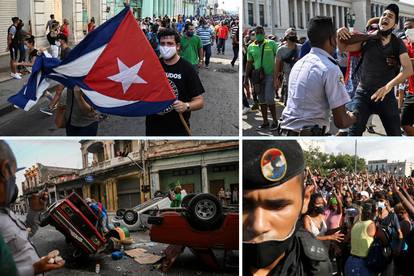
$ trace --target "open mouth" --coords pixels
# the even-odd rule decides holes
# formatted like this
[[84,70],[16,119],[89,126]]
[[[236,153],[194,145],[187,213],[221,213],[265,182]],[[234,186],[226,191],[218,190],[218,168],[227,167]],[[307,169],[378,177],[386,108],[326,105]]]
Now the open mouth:
[[388,27],[389,23],[386,21],[382,21],[381,23],[381,27],[380,25],[381,29],[386,29]]

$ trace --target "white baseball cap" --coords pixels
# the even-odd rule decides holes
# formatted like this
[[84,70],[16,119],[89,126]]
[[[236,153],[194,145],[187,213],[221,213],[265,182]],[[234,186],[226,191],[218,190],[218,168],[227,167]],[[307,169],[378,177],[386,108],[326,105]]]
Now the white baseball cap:
[[367,196],[365,197],[369,198],[369,193],[366,191],[362,191],[361,194],[361,196]]

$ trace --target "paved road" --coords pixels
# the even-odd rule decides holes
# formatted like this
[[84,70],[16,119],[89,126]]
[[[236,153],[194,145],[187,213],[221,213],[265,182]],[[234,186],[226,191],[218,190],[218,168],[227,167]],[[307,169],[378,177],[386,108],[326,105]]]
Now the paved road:
[[[270,128],[266,129],[263,131],[257,131],[255,128],[263,123],[263,119],[260,110],[254,110],[245,115],[242,115],[242,122],[243,136],[278,136],[277,131],[270,131]],[[372,134],[367,131],[363,132],[363,136],[372,136],[377,137],[386,136],[385,130],[378,115],[374,115],[373,120],[373,126],[376,133]],[[284,107],[283,103],[281,103],[275,98],[276,103],[276,107],[277,119],[281,118]],[[333,121],[333,117],[331,117],[330,124],[330,129],[329,134],[335,135],[338,131],[338,128],[334,125]],[[248,99],[251,108],[253,104],[253,99]],[[268,117],[271,121],[272,116],[268,110]]]
[[[198,111],[192,112],[190,122],[191,126],[191,130],[194,136],[239,136],[239,116],[238,59],[233,69],[230,63],[233,57],[233,52],[231,42],[229,39],[226,44],[226,48],[225,55],[217,55],[216,45],[213,46],[209,70],[204,67],[200,69],[200,78],[206,91],[203,95],[204,99],[204,108]],[[50,101],[43,96],[39,101],[32,109],[27,112],[20,109],[13,110],[0,118],[0,135],[5,136],[66,136],[65,129],[58,129],[54,123],[55,115],[49,116],[40,112],[39,108],[49,105]],[[108,120],[100,121],[98,131],[98,136],[145,136],[145,117],[138,117],[132,118],[115,116],[111,116]],[[1,103],[6,103],[7,98],[16,93],[22,86],[24,81],[12,79],[1,83],[0,94]],[[66,92],[64,91],[60,102],[65,102],[66,98]]]
[[[162,262],[159,261],[155,264],[142,265],[129,257],[114,261],[109,256],[113,251],[106,250],[101,253],[97,253],[80,262],[71,261],[69,256],[71,256],[74,250],[73,244],[65,244],[65,237],[51,225],[39,229],[35,236],[31,239],[37,250],[39,256],[44,256],[55,249],[59,250],[60,254],[66,261],[65,265],[61,269],[49,272],[45,275],[61,275],[65,276],[88,275],[96,275],[95,270],[96,263],[100,265],[100,275],[110,276],[115,275],[179,275],[187,276],[192,275],[238,275],[238,271],[219,271],[210,269],[186,248],[167,272],[153,268]],[[161,251],[169,245],[150,242],[148,232],[137,231],[139,232],[131,232],[131,236],[134,244],[137,243],[149,245],[151,243],[155,245],[154,247],[145,246],[146,252],[161,256]],[[180,233],[169,233],[177,236]]]

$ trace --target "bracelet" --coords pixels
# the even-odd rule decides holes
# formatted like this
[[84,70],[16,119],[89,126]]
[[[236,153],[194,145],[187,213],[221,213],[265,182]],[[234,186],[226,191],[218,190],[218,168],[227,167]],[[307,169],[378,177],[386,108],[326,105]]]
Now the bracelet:
[[406,198],[400,203],[403,204],[406,199]]

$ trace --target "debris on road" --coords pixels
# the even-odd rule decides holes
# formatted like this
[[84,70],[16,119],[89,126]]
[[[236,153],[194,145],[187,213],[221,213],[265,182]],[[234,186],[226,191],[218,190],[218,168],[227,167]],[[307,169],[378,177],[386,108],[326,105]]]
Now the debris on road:
[[141,264],[153,264],[159,261],[162,257],[157,255],[145,253],[147,250],[138,248],[138,249],[129,250],[125,251],[125,254],[129,255],[130,257],[134,258],[134,260]]

